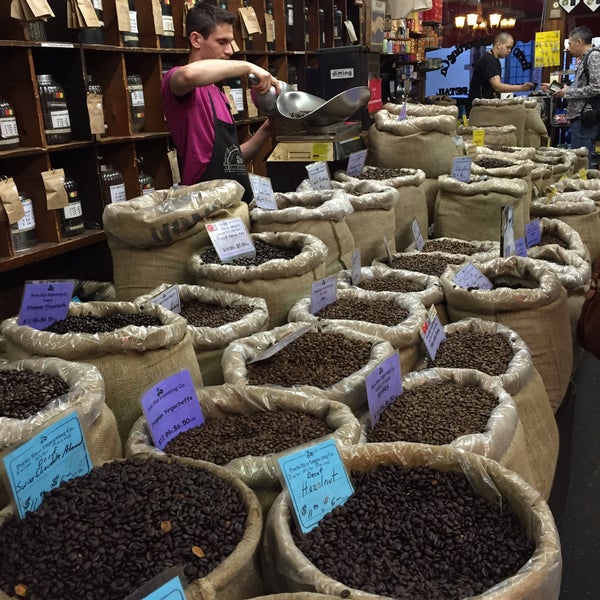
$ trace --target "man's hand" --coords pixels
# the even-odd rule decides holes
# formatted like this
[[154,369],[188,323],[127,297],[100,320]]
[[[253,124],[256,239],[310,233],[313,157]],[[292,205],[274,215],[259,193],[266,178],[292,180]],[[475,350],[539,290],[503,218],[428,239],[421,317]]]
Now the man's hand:
[[521,87],[521,91],[530,91],[534,89],[536,85],[534,83],[530,82],[526,82],[522,84],[521,83],[520,89]]

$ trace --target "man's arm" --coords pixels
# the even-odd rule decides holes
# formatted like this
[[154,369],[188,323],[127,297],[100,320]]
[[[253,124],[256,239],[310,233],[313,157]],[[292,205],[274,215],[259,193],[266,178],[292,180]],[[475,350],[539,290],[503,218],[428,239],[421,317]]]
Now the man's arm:
[[256,155],[265,142],[269,139],[274,132],[274,122],[273,117],[269,117],[254,134],[240,145],[240,149],[245,162],[251,161]]
[[535,88],[535,84],[531,82],[526,82],[522,84],[507,84],[502,82],[500,76],[497,75],[489,79],[490,84],[495,92],[499,93],[518,92],[525,91],[529,91]]

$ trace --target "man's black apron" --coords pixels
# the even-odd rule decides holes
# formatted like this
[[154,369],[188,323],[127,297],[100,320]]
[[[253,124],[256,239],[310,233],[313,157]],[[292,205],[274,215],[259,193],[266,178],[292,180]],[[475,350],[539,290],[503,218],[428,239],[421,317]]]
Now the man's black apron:
[[218,119],[211,94],[209,94],[213,116],[214,132],[214,139],[213,150],[210,161],[200,181],[208,181],[216,179],[231,179],[239,182],[245,189],[243,200],[248,203],[252,200],[252,190],[243,158],[240,149],[235,124],[226,122]]

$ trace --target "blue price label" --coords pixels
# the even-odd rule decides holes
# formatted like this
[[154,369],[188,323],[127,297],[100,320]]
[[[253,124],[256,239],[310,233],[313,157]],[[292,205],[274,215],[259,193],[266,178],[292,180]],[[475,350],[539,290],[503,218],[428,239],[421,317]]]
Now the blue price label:
[[491,290],[493,286],[492,282],[472,263],[469,262],[458,272],[454,278],[454,282],[459,286],[466,289],[476,289]]
[[522,237],[515,240],[515,248],[517,256],[526,257],[527,257],[527,248],[525,240],[526,239]]
[[367,375],[366,381],[368,405],[370,416],[371,427],[374,427],[379,421],[384,410],[402,394],[402,379],[400,358],[397,352],[385,359]]
[[541,242],[541,229],[540,222],[539,218],[535,218],[526,225],[526,243],[528,248],[535,246]]

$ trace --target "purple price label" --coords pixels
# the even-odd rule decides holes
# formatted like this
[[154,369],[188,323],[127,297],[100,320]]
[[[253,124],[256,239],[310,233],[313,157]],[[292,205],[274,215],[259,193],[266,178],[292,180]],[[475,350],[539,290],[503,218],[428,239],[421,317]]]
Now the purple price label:
[[536,245],[540,243],[541,239],[541,230],[539,217],[531,221],[527,224],[525,229],[526,237],[526,243],[528,248]]
[[25,325],[40,330],[46,329],[56,321],[62,320],[67,317],[70,302],[73,295],[74,280],[64,281],[30,282],[25,284],[18,320],[18,325]]
[[385,359],[366,376],[367,396],[370,417],[371,427],[374,427],[379,421],[384,410],[402,394],[402,380],[400,358],[397,352]]
[[515,249],[517,256],[526,257],[527,257],[527,248],[525,238],[522,237],[515,240]]
[[156,447],[163,450],[167,444],[179,434],[189,429],[200,426],[204,423],[204,417],[197,397],[189,370],[182,370],[151,387],[141,398],[141,405],[149,427],[152,438]]

